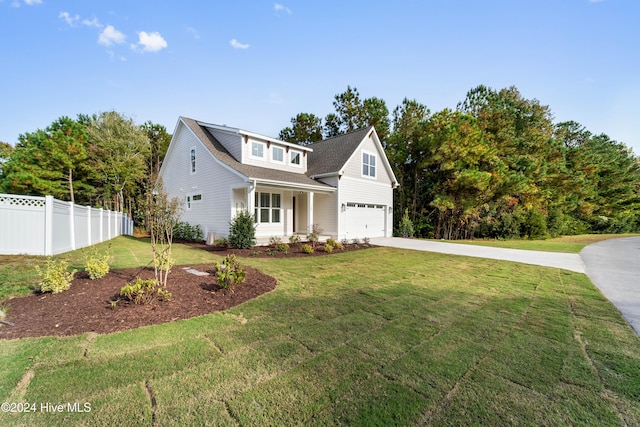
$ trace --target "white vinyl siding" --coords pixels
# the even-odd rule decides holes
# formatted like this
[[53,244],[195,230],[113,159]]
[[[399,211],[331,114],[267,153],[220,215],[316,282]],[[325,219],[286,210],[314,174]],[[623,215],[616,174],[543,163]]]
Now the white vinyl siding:
[[237,161],[242,161],[242,137],[238,134],[210,128],[207,128],[214,136],[225,148]]
[[[210,231],[221,237],[228,236],[229,224],[231,217],[231,197],[230,188],[235,188],[247,185],[243,179],[216,161],[208,151],[192,133],[180,122],[174,133],[173,140],[160,173],[165,188],[170,198],[175,197],[186,203],[187,194],[191,196],[191,209],[184,211],[181,220],[192,225],[201,225],[205,239]],[[195,145],[197,153],[197,174],[186,173],[185,165],[189,165],[191,150]],[[200,194],[201,200],[194,200]]]

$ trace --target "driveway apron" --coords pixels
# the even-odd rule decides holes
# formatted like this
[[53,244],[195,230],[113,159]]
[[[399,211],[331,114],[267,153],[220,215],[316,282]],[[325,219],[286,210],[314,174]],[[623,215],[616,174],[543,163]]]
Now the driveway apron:
[[640,336],[640,237],[631,237],[629,238],[620,238],[603,241],[585,247],[580,253],[586,268],[586,272],[590,279],[600,290],[607,299],[613,303]]
[[578,254],[522,250],[490,247],[486,246],[461,244],[414,239],[391,237],[393,238],[371,238],[371,243],[375,245],[442,253],[456,255],[503,260],[536,265],[552,267],[564,269],[580,273],[586,273],[582,260]]

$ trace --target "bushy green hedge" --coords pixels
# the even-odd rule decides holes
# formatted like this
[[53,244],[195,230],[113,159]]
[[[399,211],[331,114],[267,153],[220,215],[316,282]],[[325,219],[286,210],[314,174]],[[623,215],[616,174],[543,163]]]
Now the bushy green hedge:
[[173,230],[173,235],[174,239],[183,241],[194,242],[203,242],[203,234],[202,229],[200,225],[192,225],[186,222],[178,222],[175,226]]
[[239,249],[250,249],[256,245],[256,239],[255,234],[256,226],[253,215],[246,210],[240,210],[230,223],[229,238],[229,242],[232,247]]

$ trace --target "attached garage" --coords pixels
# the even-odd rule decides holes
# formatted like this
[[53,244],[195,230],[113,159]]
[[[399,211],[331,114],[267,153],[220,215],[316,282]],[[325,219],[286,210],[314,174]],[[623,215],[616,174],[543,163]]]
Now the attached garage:
[[386,235],[385,230],[386,211],[385,206],[376,204],[350,203],[346,203],[346,235],[348,239],[352,239],[357,238],[361,239],[365,237],[371,238],[374,237],[383,237]]

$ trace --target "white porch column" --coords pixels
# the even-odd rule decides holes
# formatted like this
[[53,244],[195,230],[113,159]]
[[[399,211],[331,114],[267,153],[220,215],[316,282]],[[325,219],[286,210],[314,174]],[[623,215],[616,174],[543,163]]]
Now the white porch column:
[[314,196],[314,192],[310,191],[308,194],[307,201],[307,216],[308,232],[311,233],[313,229],[314,221],[313,206]]
[[255,207],[255,199],[256,185],[255,181],[248,186],[247,193],[247,208],[248,212],[252,215],[254,215]]

